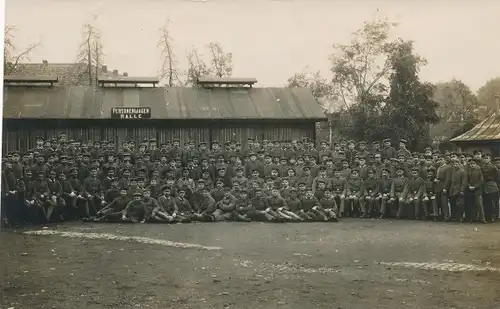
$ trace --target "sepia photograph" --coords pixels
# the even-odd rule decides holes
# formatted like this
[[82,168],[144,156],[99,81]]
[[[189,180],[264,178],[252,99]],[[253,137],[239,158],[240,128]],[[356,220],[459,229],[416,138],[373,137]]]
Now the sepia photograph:
[[4,13],[0,228],[0,309],[454,309],[500,309],[500,27],[500,2],[491,0],[140,0],[5,0]]

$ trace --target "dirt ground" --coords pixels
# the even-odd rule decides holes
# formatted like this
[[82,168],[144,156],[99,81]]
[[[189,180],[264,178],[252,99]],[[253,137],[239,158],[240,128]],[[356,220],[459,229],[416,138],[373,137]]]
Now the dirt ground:
[[[49,230],[136,236],[217,247],[221,250],[208,250],[139,243],[132,241],[76,238],[68,238],[61,235],[39,236],[25,235],[23,230],[0,232],[0,308],[90,308],[285,308],[301,309],[324,308],[346,309],[377,308],[397,309],[408,308],[455,308],[500,309],[500,269],[500,236],[500,224],[490,225],[452,224],[425,222],[351,219],[338,223],[268,224],[257,223],[151,224],[88,224],[74,223],[50,227]],[[451,263],[471,264],[480,267],[490,267],[485,271],[465,271],[467,267],[450,267]],[[413,267],[391,266],[390,262],[414,262]]]

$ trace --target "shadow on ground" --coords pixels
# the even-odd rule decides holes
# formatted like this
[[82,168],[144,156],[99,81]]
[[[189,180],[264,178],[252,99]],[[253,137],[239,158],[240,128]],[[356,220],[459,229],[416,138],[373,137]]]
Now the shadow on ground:
[[0,232],[0,264],[2,275],[0,281],[0,308],[260,308],[343,308],[347,309],[382,308],[394,309],[409,308],[489,308],[496,309],[495,304],[500,304],[500,272],[426,270],[384,265],[379,262],[456,263],[479,265],[500,269],[500,225],[477,225],[402,221],[349,220],[339,223],[274,224],[244,223],[189,224],[183,225],[99,224],[70,224],[53,227],[49,229],[87,233],[108,233],[116,235],[146,237],[222,248],[212,251],[145,244],[129,241],[69,238],[58,236],[34,236],[23,234],[23,230]]

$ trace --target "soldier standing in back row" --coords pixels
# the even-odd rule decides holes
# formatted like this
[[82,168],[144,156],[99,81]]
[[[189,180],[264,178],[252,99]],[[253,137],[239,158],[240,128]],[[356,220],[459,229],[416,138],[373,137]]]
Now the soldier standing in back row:
[[463,221],[464,205],[464,198],[467,187],[467,175],[464,169],[457,158],[454,158],[452,162],[451,172],[450,177],[450,184],[448,194],[450,202],[451,210],[451,215],[455,221]]
[[498,183],[500,180],[499,172],[497,168],[491,163],[491,155],[485,153],[483,160],[483,164],[482,169],[484,181],[483,194],[483,198],[485,217],[488,221],[495,222],[496,218],[496,210],[498,203],[498,190],[499,192]]

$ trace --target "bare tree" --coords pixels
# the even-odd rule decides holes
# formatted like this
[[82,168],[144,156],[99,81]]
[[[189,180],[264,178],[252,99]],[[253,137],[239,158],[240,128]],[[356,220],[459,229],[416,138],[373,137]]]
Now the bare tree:
[[193,48],[192,50],[188,52],[187,56],[188,64],[188,68],[186,73],[186,77],[185,86],[196,86],[198,77],[204,76],[211,75],[213,71],[211,67],[206,64],[197,48]]
[[198,77],[212,75],[220,78],[223,77],[228,77],[232,75],[233,70],[232,57],[232,53],[225,53],[220,44],[211,42],[207,46],[209,53],[209,61],[205,61],[203,56],[197,48],[194,48],[187,53],[188,67],[186,74],[186,79],[185,86],[196,86]]
[[[91,24],[89,23],[84,25],[83,29],[82,42],[79,48],[75,64],[75,77],[79,80],[73,81],[76,83],[83,82],[87,82],[92,85],[97,83],[100,68],[102,64],[103,56],[104,58],[103,45],[101,39],[101,31]],[[85,65],[85,70],[82,72],[80,68]]]
[[180,81],[180,79],[177,61],[176,62],[173,47],[173,40],[170,33],[169,24],[168,20],[165,25],[160,28],[161,36],[157,46],[161,49],[162,66],[158,76],[160,80],[166,79],[166,84],[171,87],[178,85]]
[[31,53],[41,45],[40,42],[30,44],[29,46],[22,50],[20,50],[16,47],[14,42],[15,36],[14,34],[16,30],[15,26],[6,25],[4,29],[4,75],[20,74],[22,70],[22,65],[20,64],[24,61],[29,61]]
[[214,75],[220,78],[226,76],[228,77],[232,75],[233,68],[232,61],[232,53],[225,53],[222,48],[220,44],[212,42],[208,44],[208,48],[210,52],[211,58],[211,62]]

